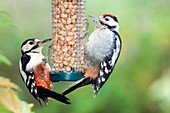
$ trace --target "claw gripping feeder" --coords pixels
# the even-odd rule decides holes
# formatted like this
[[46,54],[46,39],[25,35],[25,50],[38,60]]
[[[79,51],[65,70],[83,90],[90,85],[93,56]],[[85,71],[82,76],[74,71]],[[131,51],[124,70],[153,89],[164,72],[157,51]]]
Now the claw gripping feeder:
[[52,0],[52,63],[53,71],[50,72],[52,82],[53,81],[75,81],[80,79],[83,75],[85,62],[84,57],[84,45],[86,30],[86,23],[85,10],[86,0]]

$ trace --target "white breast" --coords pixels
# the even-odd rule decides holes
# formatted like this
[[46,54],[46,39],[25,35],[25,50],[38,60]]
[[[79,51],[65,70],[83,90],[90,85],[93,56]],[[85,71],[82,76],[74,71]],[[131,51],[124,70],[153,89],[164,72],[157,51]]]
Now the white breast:
[[26,67],[26,71],[32,71],[35,66],[39,65],[42,61],[43,58],[44,60],[44,56],[41,54],[33,53],[29,53],[27,54],[31,56],[31,58],[29,62]]
[[86,44],[86,50],[89,55],[94,57],[101,61],[109,54],[111,49],[113,45],[113,31],[112,33],[109,29],[105,29],[101,28],[100,29],[96,29],[89,37],[89,41]]

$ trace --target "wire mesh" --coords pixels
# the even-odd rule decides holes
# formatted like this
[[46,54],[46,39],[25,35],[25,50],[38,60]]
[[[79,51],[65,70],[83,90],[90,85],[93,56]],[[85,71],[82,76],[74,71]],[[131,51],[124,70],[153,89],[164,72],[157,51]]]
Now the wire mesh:
[[53,37],[52,44],[52,65],[54,70],[58,72],[58,71],[62,71],[67,72],[74,70],[75,71],[79,71],[84,72],[84,67],[85,63],[84,58],[84,45],[85,37],[88,35],[85,35],[87,31],[86,30],[86,18],[85,9],[86,1],[84,0],[52,0],[52,39]]

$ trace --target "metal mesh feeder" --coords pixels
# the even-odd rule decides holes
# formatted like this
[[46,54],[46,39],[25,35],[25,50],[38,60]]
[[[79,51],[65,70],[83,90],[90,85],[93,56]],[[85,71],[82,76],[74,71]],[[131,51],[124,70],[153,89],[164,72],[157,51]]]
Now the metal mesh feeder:
[[84,46],[86,29],[85,4],[86,5],[85,0],[52,0],[52,63],[53,71],[50,73],[52,82],[53,81],[75,81],[81,79],[83,76],[85,62],[84,57]]

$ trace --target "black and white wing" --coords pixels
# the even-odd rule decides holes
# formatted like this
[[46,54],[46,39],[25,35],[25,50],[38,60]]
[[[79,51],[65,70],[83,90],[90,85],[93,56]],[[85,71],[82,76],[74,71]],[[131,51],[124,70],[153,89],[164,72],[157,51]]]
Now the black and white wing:
[[113,31],[114,33],[113,39],[114,38],[113,42],[113,46],[112,46],[110,54],[107,56],[106,57],[100,64],[100,67],[99,74],[93,85],[94,90],[94,94],[97,95],[97,94],[100,89],[104,84],[107,80],[112,72],[119,57],[121,49],[121,45],[122,45],[121,39],[119,35],[116,31]]
[[27,70],[26,72],[26,67],[28,63],[30,60],[30,56],[26,54],[24,55],[22,55],[19,66],[20,68],[20,73],[23,80],[29,91],[34,97],[35,99],[39,100],[38,94],[37,93],[37,89],[36,85],[35,78],[33,70],[29,72]]

